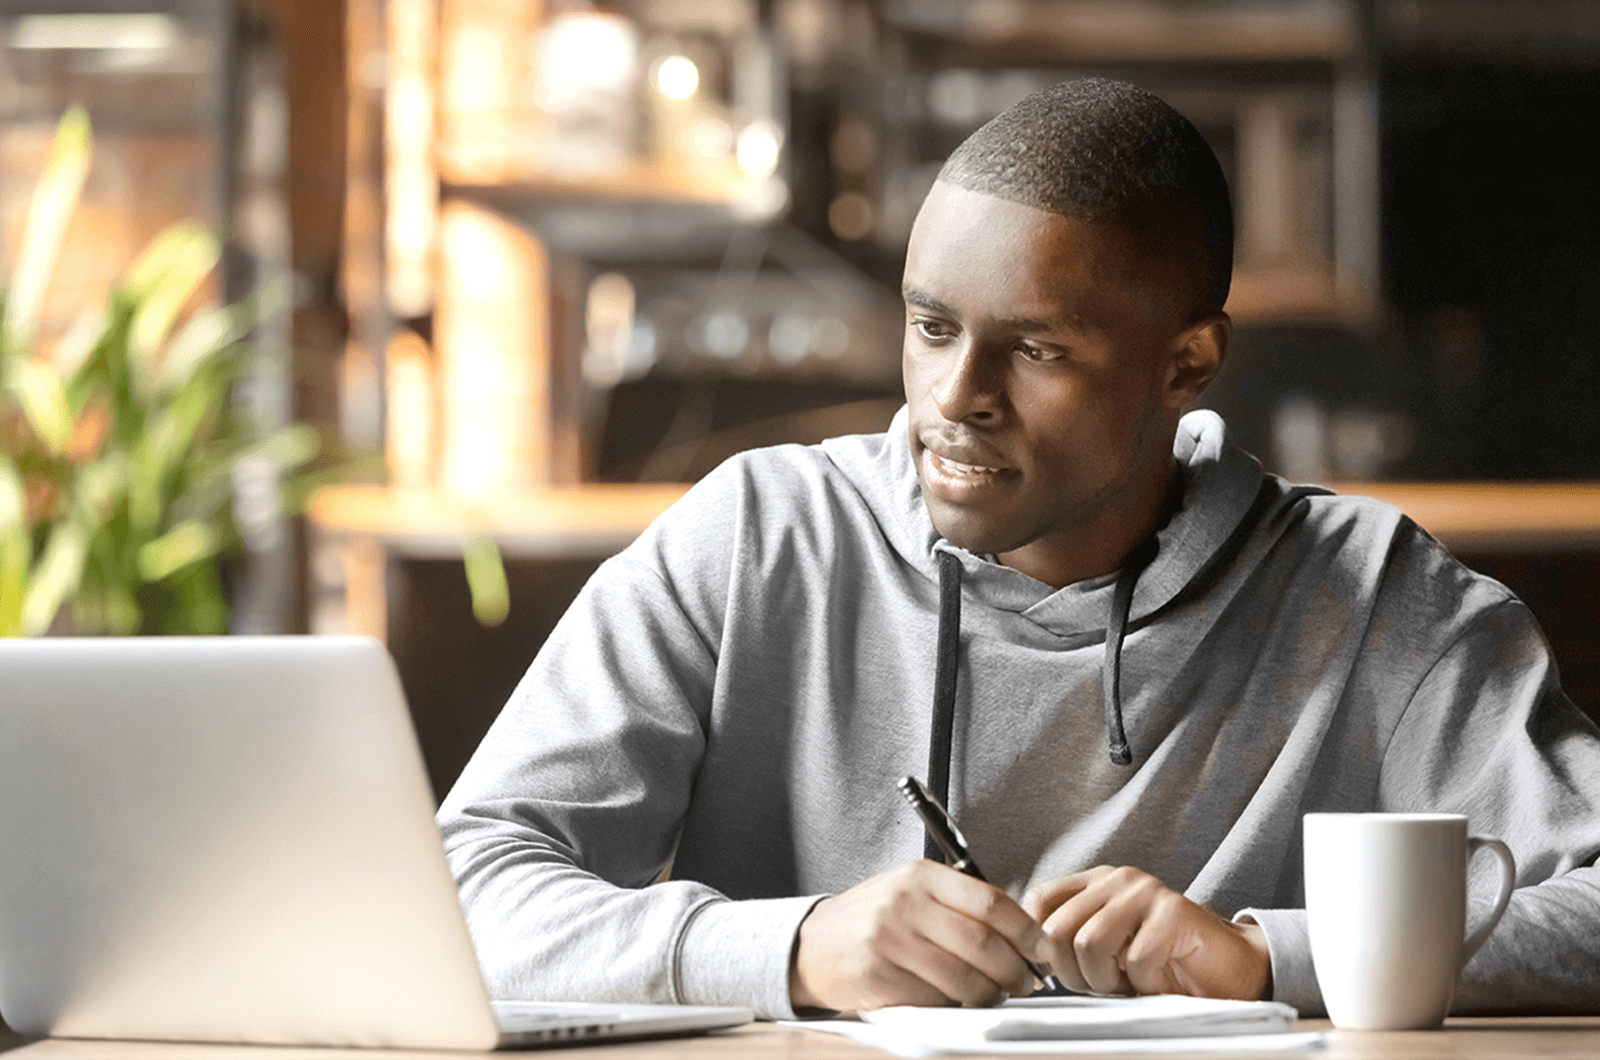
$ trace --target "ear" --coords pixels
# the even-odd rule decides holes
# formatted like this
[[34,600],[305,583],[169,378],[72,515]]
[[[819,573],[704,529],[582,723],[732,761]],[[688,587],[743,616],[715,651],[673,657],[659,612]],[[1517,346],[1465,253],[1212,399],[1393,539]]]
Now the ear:
[[1162,392],[1163,405],[1174,414],[1179,414],[1200,396],[1215,377],[1223,362],[1231,332],[1231,319],[1226,313],[1218,312],[1209,315],[1190,325],[1175,338]]

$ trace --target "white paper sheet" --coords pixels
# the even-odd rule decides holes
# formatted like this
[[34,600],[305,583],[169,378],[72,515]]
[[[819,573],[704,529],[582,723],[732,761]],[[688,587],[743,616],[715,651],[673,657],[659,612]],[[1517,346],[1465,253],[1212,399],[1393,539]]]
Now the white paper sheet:
[[1308,1032],[1194,1037],[1190,1038],[1039,1040],[989,1041],[971,1049],[950,1043],[931,1044],[869,1023],[847,1020],[784,1021],[787,1026],[845,1035],[861,1043],[903,1057],[924,1057],[945,1054],[978,1053],[1000,1055],[1042,1055],[1174,1052],[1262,1053],[1307,1052],[1321,1049],[1326,1045],[1327,1032]]
[[1224,1001],[1175,996],[1152,996],[1133,998],[1068,997],[1015,999],[995,1009],[894,1007],[864,1014],[861,1020],[796,1022],[789,1025],[842,1034],[901,1056],[924,1056],[945,1053],[989,1053],[1018,1054],[1159,1051],[1298,1051],[1322,1048],[1326,1035],[1321,1033],[1293,1033],[1296,1011],[1281,1003]]

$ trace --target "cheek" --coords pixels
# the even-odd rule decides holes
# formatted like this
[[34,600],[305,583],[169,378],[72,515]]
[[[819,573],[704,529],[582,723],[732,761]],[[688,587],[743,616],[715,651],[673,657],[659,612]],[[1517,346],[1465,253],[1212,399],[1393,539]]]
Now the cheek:
[[932,400],[931,393],[935,388],[941,368],[941,361],[924,349],[918,349],[914,335],[908,333],[903,341],[901,365],[904,394],[906,401],[914,409],[930,404]]
[[1020,420],[1028,424],[1035,441],[1034,448],[1045,463],[1079,469],[1119,467],[1126,463],[1131,451],[1140,447],[1142,438],[1148,433],[1150,412],[1154,405],[1148,389],[1132,379],[1118,379],[1114,385],[1095,385],[1106,382],[1069,376],[1050,387],[1027,387],[1014,403]]
[[911,400],[915,391],[922,388],[916,386],[919,380],[918,359],[914,354],[913,339],[908,327],[902,338],[902,347],[901,362],[902,380],[907,400]]

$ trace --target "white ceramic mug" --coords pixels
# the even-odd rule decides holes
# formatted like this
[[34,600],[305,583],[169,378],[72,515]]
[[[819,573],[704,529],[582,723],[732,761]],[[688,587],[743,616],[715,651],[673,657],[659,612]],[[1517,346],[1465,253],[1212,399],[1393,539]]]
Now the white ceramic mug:
[[[1503,915],[1514,884],[1515,866],[1510,850],[1499,840],[1467,836],[1467,817],[1449,814],[1311,813],[1304,817],[1304,857],[1307,913],[1313,961],[1329,1017],[1339,1028],[1396,1030],[1438,1026],[1448,1012],[1457,975]],[[1480,849],[1492,850],[1501,864],[1499,887],[1491,912],[1465,938],[1467,861]]]

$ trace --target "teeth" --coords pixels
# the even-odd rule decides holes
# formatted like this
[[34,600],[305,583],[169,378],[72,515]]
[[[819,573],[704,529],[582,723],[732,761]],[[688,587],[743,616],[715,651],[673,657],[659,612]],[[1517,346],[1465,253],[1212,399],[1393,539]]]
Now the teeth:
[[943,457],[937,457],[942,464],[955,472],[963,474],[996,473],[1000,469],[982,466],[965,464]]

